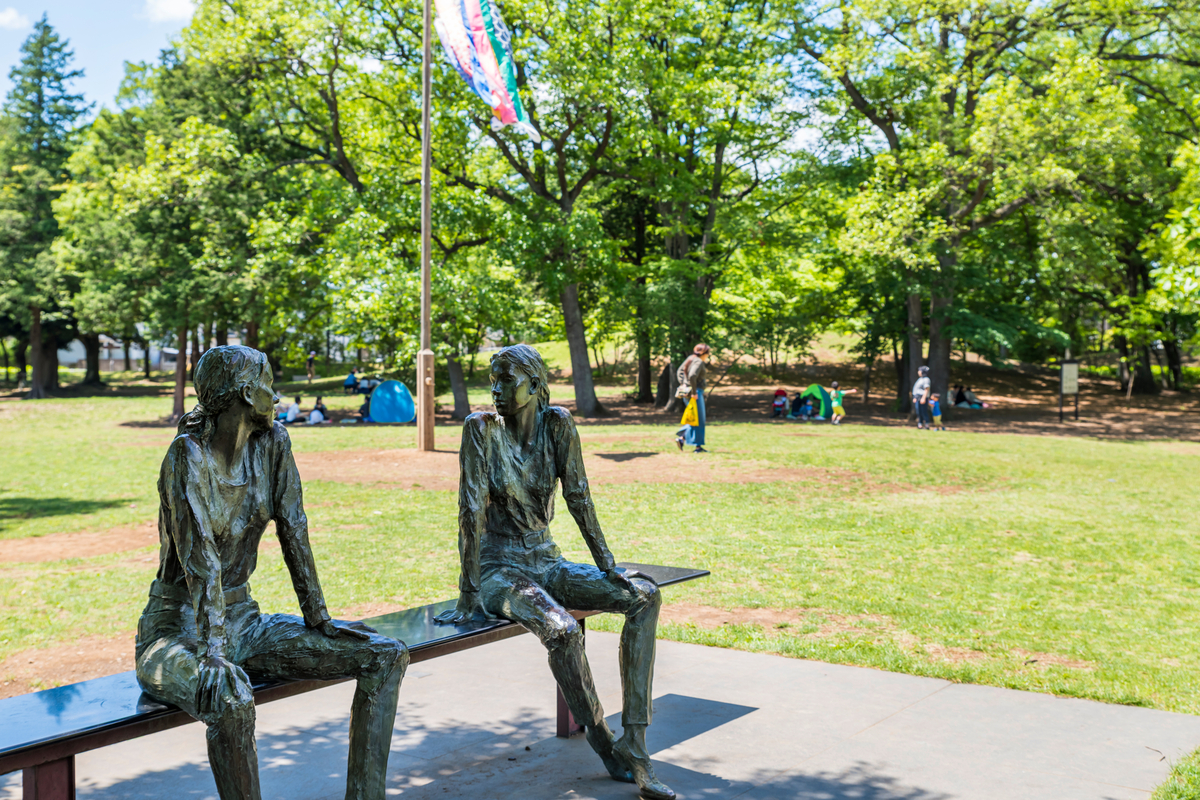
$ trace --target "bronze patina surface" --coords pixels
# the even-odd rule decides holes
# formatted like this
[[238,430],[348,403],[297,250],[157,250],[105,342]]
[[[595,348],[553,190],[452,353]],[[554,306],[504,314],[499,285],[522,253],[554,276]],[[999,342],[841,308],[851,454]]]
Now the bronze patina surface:
[[[637,783],[643,797],[669,800],[676,795],[655,777],[645,743],[645,731],[651,720],[651,690],[655,653],[655,634],[661,600],[657,585],[643,576],[618,570],[597,518],[584,467],[579,436],[569,411],[549,405],[548,372],[538,352],[524,344],[498,350],[491,362],[492,395],[497,413],[475,413],[465,421],[460,457],[459,544],[461,564],[460,595],[456,608],[438,617],[444,624],[499,616],[519,623],[537,635],[548,649],[550,666],[576,721],[585,726],[587,738],[614,779]],[[619,646],[623,690],[622,737],[618,740],[606,724],[583,645],[582,629],[567,609],[621,613],[626,617]],[[591,552],[595,565],[567,562],[548,532],[559,482],[565,501]]]
[[[251,675],[285,679],[358,679],[351,711],[347,798],[383,800],[387,762],[400,684],[409,659],[404,645],[359,624],[329,619],[309,542],[300,481],[286,429],[272,419],[275,402],[271,371],[264,353],[244,347],[222,346],[205,351],[194,374],[199,405],[182,419],[159,473],[160,567],[137,631],[136,676],[144,691],[156,700],[177,706],[207,725],[209,756],[220,797],[225,800],[260,798]],[[273,521],[303,616],[261,613],[250,593],[249,581],[255,569],[259,542],[268,523]]]

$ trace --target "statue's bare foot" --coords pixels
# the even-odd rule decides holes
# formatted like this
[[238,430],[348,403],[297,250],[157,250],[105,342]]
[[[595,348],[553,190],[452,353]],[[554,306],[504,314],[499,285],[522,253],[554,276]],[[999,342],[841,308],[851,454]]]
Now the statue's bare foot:
[[614,755],[613,746],[616,738],[606,722],[601,721],[599,725],[587,727],[585,735],[588,742],[600,757],[607,771],[614,780],[633,784],[634,778],[631,772],[626,768],[621,760]]
[[675,792],[656,778],[649,757],[644,748],[635,743],[631,743],[628,736],[624,736],[613,744],[613,753],[627,765],[639,788],[640,795],[648,800],[675,800],[676,796]]

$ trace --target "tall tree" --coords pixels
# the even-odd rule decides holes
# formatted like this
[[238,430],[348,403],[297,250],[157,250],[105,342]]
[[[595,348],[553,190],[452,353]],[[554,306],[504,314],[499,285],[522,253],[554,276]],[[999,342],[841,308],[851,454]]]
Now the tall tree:
[[6,276],[0,289],[6,305],[28,320],[32,374],[29,398],[42,398],[57,385],[57,351],[60,340],[72,338],[74,325],[70,315],[68,289],[49,248],[60,231],[51,206],[67,176],[65,169],[74,125],[87,110],[82,95],[70,93],[68,85],[84,73],[69,68],[74,56],[66,40],[62,40],[43,15],[21,47],[22,59],[9,73],[13,84],[3,109],[10,121],[0,160],[0,271]]

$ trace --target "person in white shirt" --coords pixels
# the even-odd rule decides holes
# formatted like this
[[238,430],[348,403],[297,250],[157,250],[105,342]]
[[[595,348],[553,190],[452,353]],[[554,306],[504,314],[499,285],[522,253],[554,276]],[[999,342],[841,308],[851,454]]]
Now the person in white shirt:
[[300,397],[296,396],[292,404],[288,407],[284,421],[289,424],[297,421],[300,417]]

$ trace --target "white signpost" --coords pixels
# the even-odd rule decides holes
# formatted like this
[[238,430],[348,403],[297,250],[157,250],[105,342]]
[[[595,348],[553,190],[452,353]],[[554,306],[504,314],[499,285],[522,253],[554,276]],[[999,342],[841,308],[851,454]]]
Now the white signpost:
[[1064,360],[1060,365],[1060,424],[1064,421],[1063,411],[1064,405],[1064,396],[1073,395],[1075,399],[1074,419],[1078,421],[1079,373],[1079,365],[1078,361]]

